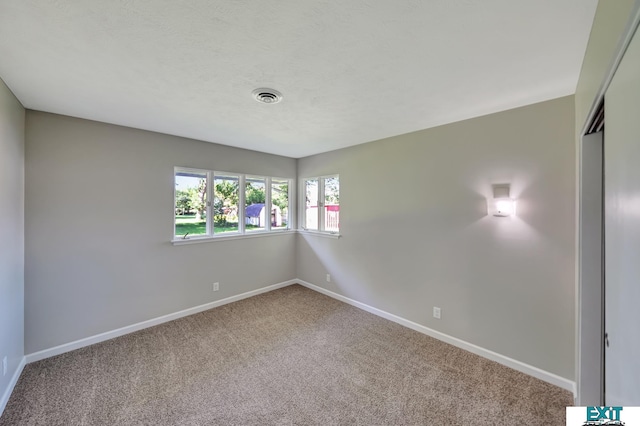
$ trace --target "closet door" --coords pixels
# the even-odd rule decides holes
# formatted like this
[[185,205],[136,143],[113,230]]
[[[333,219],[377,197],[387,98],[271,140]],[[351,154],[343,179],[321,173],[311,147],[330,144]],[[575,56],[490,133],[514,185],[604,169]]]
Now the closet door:
[[605,95],[606,120],[604,142],[605,251],[605,332],[608,340],[605,344],[605,405],[640,406],[640,37],[637,31],[624,56]]
[[581,189],[580,208],[581,213],[580,228],[580,240],[581,244],[580,259],[579,323],[579,360],[578,405],[601,406],[603,397],[603,276],[603,223],[602,219],[603,205],[603,131],[583,136],[582,140],[580,182]]

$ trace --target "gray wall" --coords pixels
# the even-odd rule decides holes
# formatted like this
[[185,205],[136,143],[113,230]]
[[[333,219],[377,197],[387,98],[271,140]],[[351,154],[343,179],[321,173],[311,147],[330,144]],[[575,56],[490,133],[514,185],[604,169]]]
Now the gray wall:
[[[0,82],[0,398],[4,395],[10,381],[24,354],[24,179],[24,156],[25,110],[1,79]],[[1,362],[4,356],[8,357],[8,374],[2,377]]]
[[[27,111],[26,125],[25,352],[30,353],[177,311],[295,278],[295,234],[179,246],[171,246],[170,241],[173,231],[173,167],[181,166],[287,177],[296,177],[296,159],[282,157],[128,128],[34,111]],[[210,284],[215,281],[220,281],[220,292],[212,293]]]
[[[341,239],[337,240],[299,234],[297,276],[301,279],[447,334],[572,380],[574,376],[575,181],[574,100],[572,96],[301,159],[298,164],[299,178],[339,172],[341,184]],[[510,183],[513,197],[517,198],[517,217],[499,218],[487,215],[486,200],[491,197],[491,183]],[[432,306],[442,307],[442,320],[432,318]],[[333,283],[325,282],[325,273],[331,273]]]

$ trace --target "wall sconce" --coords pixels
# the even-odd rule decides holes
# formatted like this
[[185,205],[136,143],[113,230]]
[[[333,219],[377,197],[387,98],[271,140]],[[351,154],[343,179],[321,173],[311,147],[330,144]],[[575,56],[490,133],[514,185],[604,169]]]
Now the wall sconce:
[[510,198],[510,184],[497,184],[493,185],[493,189],[492,212],[493,216],[502,217],[507,217],[511,216],[515,214],[515,200]]

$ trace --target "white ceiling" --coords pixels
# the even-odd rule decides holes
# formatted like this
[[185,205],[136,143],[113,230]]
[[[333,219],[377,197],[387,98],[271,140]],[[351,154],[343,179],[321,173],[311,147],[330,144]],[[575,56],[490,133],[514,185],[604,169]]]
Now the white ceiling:
[[[26,107],[293,157],[301,157],[563,96],[574,93],[595,10],[598,0],[283,0],[277,1],[255,0],[1,0],[0,5],[0,76]],[[251,96],[252,89],[269,86],[283,93],[283,102],[273,105],[258,104]]]

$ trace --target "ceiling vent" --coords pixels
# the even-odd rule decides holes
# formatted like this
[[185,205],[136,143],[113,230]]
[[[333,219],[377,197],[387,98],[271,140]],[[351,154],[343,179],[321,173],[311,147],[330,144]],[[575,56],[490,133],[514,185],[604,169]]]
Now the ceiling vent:
[[274,89],[260,88],[253,91],[252,93],[255,99],[259,102],[267,104],[272,104],[280,102],[282,99],[282,94]]

